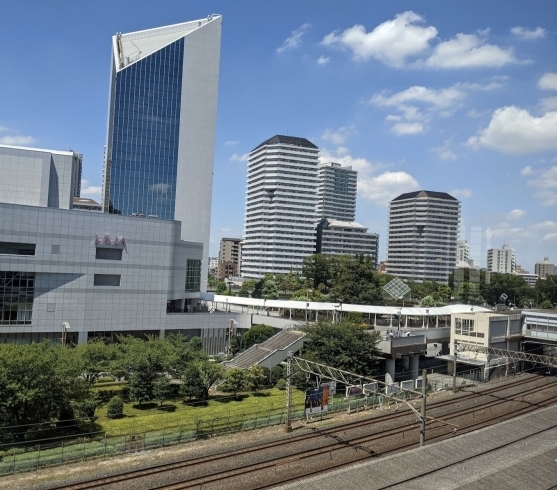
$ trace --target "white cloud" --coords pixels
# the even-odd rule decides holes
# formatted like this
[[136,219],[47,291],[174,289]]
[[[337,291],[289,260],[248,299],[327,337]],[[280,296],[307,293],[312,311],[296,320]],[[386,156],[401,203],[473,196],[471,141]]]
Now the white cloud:
[[527,176],[532,174],[533,172],[532,168],[529,164],[528,166],[522,168],[520,172],[522,176]]
[[320,65],[324,65],[328,63],[330,63],[329,62],[331,58],[322,55],[317,59],[317,63]]
[[551,206],[557,204],[557,164],[544,171],[536,178],[528,181],[528,185],[540,189],[535,193],[535,197],[539,199],[544,206]]
[[538,27],[536,29],[530,30],[523,27],[517,26],[512,28],[511,29],[511,33],[515,35],[520,38],[527,40],[545,37],[546,32],[544,28]]
[[495,228],[487,228],[486,233],[487,238],[499,238],[505,241],[512,239],[514,241],[520,241],[521,239],[531,237],[532,233],[527,230],[523,228],[517,227],[511,227],[506,223],[501,223]]
[[[0,138],[0,144],[11,145],[29,145],[35,143],[36,139],[30,136],[10,135],[6,135],[1,137]],[[4,131],[8,130],[4,127]]]
[[302,38],[305,33],[311,26],[309,23],[303,23],[299,28],[292,31],[290,36],[286,39],[280,47],[276,49],[276,52],[280,54],[286,51],[293,50],[297,48],[301,43]]
[[454,197],[464,199],[472,197],[473,193],[471,189],[467,188],[463,188],[465,189],[454,189],[448,193]]
[[227,141],[225,141],[224,144],[226,146],[234,146],[238,144],[239,142],[240,141],[229,140]]
[[323,147],[320,152],[320,163],[325,163],[334,162],[339,163],[343,166],[350,166],[360,174],[367,175],[371,174],[380,169],[385,167],[384,164],[377,162],[372,162],[362,157],[353,157],[349,154],[349,150],[344,147],[340,146],[333,150],[329,150]]
[[343,145],[347,139],[350,135],[356,133],[355,127],[353,125],[348,127],[344,126],[339,128],[335,131],[330,130],[327,128],[321,137],[323,140],[328,141],[335,145]]
[[429,150],[437,155],[441,160],[448,161],[454,161],[457,159],[457,155],[453,151],[451,147],[452,145],[451,139],[449,139],[444,141],[444,143],[442,146],[434,147],[430,148]]
[[247,161],[248,159],[248,153],[240,155],[238,154],[234,154],[230,157],[230,161],[243,162]]
[[226,233],[230,231],[230,228],[221,228],[221,232],[222,232]]
[[540,101],[540,107],[543,112],[557,111],[557,96],[551,96],[553,97],[542,98]]
[[4,132],[9,130],[8,128],[4,126],[0,126],[0,132]]
[[424,132],[424,125],[421,123],[411,123],[401,122],[393,125],[391,129],[395,134],[399,135],[416,134]]
[[486,43],[486,35],[488,31],[484,31],[477,34],[467,34],[459,33],[451,40],[439,43],[435,48],[431,56],[424,61],[425,66],[435,68],[468,68],[491,67],[501,67],[508,64],[517,62],[514,56],[512,49],[505,49]]
[[514,209],[507,214],[507,219],[512,220],[517,220],[523,218],[527,213],[523,210],[518,209]]
[[553,73],[547,72],[549,73],[546,73],[539,79],[538,84],[538,88],[546,90],[557,90],[557,73]]
[[102,187],[100,186],[94,186],[89,183],[90,182],[82,178],[81,183],[81,195],[100,195],[102,191]]
[[388,97],[385,96],[384,93],[376,94],[370,99],[370,103],[381,106],[395,106],[399,107],[404,105],[409,102],[419,102],[429,104],[441,108],[451,107],[456,102],[464,98],[466,94],[455,86],[444,89],[430,89],[423,86],[412,86],[412,87]]
[[374,58],[394,67],[403,66],[407,58],[416,56],[429,49],[429,41],[435,38],[438,30],[433,27],[423,27],[417,24],[423,23],[423,17],[411,11],[396,15],[393,20],[387,21],[377,26],[368,33],[363,25],[356,25],[341,32],[335,31],[327,35],[322,41],[324,45],[335,46],[350,50],[355,60],[366,60],[370,58]]
[[481,146],[490,147],[504,153],[517,155],[537,152],[557,148],[557,112],[549,112],[540,117],[533,116],[527,111],[514,106],[498,108],[493,114],[488,127],[479,131],[478,135],[470,137],[467,144],[476,149]]
[[557,245],[557,233],[549,233],[545,235],[544,236],[542,239],[543,242],[556,243]]
[[530,226],[530,228],[536,230],[546,232],[557,232],[557,222],[549,221],[545,221],[540,223],[536,223]]
[[403,193],[417,190],[421,187],[414,177],[403,171],[390,172],[391,171],[387,171],[375,177],[360,177],[358,180],[358,192],[362,197],[379,205],[385,206],[394,198]]
[[474,118],[483,117],[481,116],[485,115],[485,112],[480,112],[474,109],[472,109],[467,112],[467,116]]

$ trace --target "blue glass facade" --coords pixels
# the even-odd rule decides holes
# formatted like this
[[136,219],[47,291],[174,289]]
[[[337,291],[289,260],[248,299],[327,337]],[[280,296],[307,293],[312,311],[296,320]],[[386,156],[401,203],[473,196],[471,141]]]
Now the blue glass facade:
[[184,39],[182,38],[120,71],[113,82],[112,134],[109,196],[110,203],[109,212],[117,214],[130,215],[134,213],[157,216],[162,219],[174,219],[180,116]]

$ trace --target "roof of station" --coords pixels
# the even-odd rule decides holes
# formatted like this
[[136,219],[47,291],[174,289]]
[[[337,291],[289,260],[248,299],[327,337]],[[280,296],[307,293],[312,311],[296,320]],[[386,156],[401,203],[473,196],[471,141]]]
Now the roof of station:
[[416,307],[377,306],[373,305],[357,305],[342,303],[332,303],[305,301],[281,300],[270,300],[232,296],[216,295],[209,293],[201,293],[201,299],[218,303],[241,306],[249,306],[263,308],[306,309],[316,311],[326,311],[359,312],[365,314],[396,315],[400,312],[403,316],[441,316],[450,315],[455,313],[476,312],[492,312],[489,309],[477,306],[458,304],[436,307],[424,308]]

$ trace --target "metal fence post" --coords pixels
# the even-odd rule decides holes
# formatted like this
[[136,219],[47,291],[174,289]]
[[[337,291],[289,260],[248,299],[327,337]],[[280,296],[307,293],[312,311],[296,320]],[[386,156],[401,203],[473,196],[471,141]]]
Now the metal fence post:
[[426,408],[427,386],[427,371],[425,368],[422,372],[422,389],[421,412],[421,419],[420,442],[420,446],[424,446],[425,442],[426,428]]

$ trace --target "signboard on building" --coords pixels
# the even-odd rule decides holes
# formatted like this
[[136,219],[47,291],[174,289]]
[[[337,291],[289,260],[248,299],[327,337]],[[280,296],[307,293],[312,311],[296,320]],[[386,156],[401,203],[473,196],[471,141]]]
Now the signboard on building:
[[346,387],[346,396],[347,398],[355,396],[359,396],[363,394],[363,390],[362,386],[358,385],[352,385]]
[[325,384],[317,388],[306,389],[305,410],[305,414],[309,416],[310,415],[320,414],[325,412],[328,410],[329,396],[329,386]]

